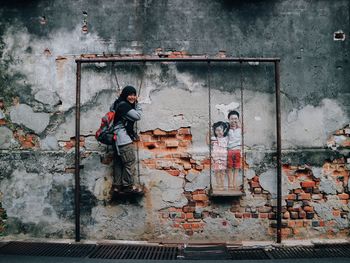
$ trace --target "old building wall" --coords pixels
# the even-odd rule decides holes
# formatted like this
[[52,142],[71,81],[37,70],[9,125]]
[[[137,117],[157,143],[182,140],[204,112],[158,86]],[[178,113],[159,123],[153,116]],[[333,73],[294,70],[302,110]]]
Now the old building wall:
[[[329,1],[282,0],[260,1],[98,1],[63,1],[5,1],[0,11],[0,97],[3,103],[0,114],[0,234],[7,237],[74,238],[74,171],[76,58],[83,54],[90,57],[100,54],[183,56],[281,57],[281,97],[283,164],[283,238],[341,238],[349,235],[349,168],[350,163],[349,90],[349,2],[345,0]],[[82,65],[81,124],[81,205],[82,239],[163,240],[274,240],[276,227],[276,149],[274,76],[273,65],[262,63],[225,64],[211,63],[210,69],[206,63],[167,63],[125,64],[98,63]],[[145,197],[112,199],[110,191],[112,180],[111,153],[93,137],[101,119],[116,96],[116,79],[121,86],[130,84],[140,89],[140,102],[145,113],[138,127],[141,140],[137,143],[140,168],[139,179],[145,186]],[[229,109],[238,109],[244,124],[244,197],[212,199],[208,193],[211,185],[209,147],[207,143],[210,123],[225,119]]]

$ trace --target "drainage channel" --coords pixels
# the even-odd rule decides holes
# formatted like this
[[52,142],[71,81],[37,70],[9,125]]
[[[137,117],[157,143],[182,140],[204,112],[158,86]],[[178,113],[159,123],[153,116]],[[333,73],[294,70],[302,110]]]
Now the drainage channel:
[[229,248],[225,245],[187,246],[181,246],[173,245],[165,246],[153,245],[107,244],[79,244],[32,242],[22,242],[13,241],[9,242],[0,242],[0,255],[14,255],[37,256],[60,257],[72,257],[102,259],[130,259],[153,260],[251,260],[285,259],[306,258],[330,258],[335,257],[350,258],[350,243],[293,247],[248,248]]

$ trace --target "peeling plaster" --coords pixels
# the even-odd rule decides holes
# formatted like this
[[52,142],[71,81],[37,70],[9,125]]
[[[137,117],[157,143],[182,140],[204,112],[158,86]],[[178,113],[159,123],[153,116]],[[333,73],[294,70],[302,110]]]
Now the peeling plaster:
[[11,121],[18,124],[22,124],[28,128],[39,134],[45,130],[49,123],[50,119],[50,118],[49,114],[45,113],[38,113],[34,112],[32,108],[29,106],[25,104],[19,104],[15,106],[13,106],[10,110],[10,115]]
[[9,129],[6,127],[0,127],[0,149],[7,149],[9,148],[18,146],[20,144],[18,144],[13,136],[13,132]]
[[[4,38],[5,47],[3,53],[3,58],[6,59],[10,57],[14,58],[16,62],[10,65],[8,69],[9,74],[22,73],[26,78],[26,83],[31,85],[32,93],[35,94],[43,90],[54,93],[56,92],[62,101],[61,110],[67,110],[75,105],[75,89],[70,85],[75,82],[75,74],[71,74],[75,69],[74,55],[78,55],[86,53],[100,53],[105,52],[106,48],[114,49],[114,44],[102,42],[100,37],[96,34],[89,33],[84,36],[81,35],[81,29],[79,25],[72,31],[65,31],[62,29],[57,31],[51,32],[48,38],[36,38],[31,35],[24,29],[9,27],[5,33]],[[83,88],[81,98],[83,104],[94,94],[101,90],[110,88],[109,83],[109,76],[99,73],[97,74],[85,74],[81,84]],[[30,46],[33,50],[30,55],[24,51]],[[44,50],[49,49],[51,53],[49,57],[44,54]]]
[[284,148],[289,147],[322,147],[326,146],[328,136],[334,131],[334,127],[341,127],[348,123],[349,121],[340,104],[336,100],[330,99],[323,99],[319,106],[316,107],[308,105],[298,110],[294,109],[285,117],[281,119],[286,119],[287,121],[282,124],[282,136],[283,140],[282,144]]
[[142,175],[143,182],[149,190],[149,194],[152,201],[153,209],[154,211],[158,211],[170,207],[181,207],[185,206],[188,202],[187,198],[183,194],[184,189],[183,187],[184,183],[184,179],[180,177],[172,176],[167,173],[163,171],[147,169],[143,177]]

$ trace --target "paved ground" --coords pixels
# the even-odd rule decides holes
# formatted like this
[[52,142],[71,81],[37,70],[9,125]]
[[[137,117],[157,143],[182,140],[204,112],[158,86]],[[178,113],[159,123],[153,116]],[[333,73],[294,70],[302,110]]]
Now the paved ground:
[[[296,263],[296,259],[276,260],[218,260],[220,261],[214,260],[164,260],[130,260],[100,259],[78,258],[47,257],[16,256],[0,255],[0,263],[108,263],[112,262],[117,263],[138,263],[143,262],[152,263],[150,262],[159,263],[170,263],[174,262],[191,263],[211,263],[215,262],[226,263],[231,263],[235,262],[240,263],[277,263],[275,262],[284,263]],[[305,259],[297,259],[297,263],[350,263],[350,258],[321,258],[323,259],[315,258],[312,259],[309,258]]]

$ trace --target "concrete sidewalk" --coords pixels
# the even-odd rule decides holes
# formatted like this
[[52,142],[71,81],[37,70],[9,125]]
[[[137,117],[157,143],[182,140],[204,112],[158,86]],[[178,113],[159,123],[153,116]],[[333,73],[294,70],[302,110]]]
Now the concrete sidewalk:
[[[146,260],[127,260],[105,259],[76,258],[49,257],[39,257],[10,255],[1,255],[0,259],[0,263],[58,263],[108,263],[112,262],[125,263],[137,263],[141,262],[168,263],[172,262],[193,263],[211,263],[215,262],[226,263],[230,263],[234,262],[241,263],[273,263],[277,262],[284,263],[295,263],[296,259],[280,259],[258,260],[195,260]],[[297,259],[298,263],[330,263],[328,262],[337,263],[350,263],[350,258],[331,258],[313,258]]]

